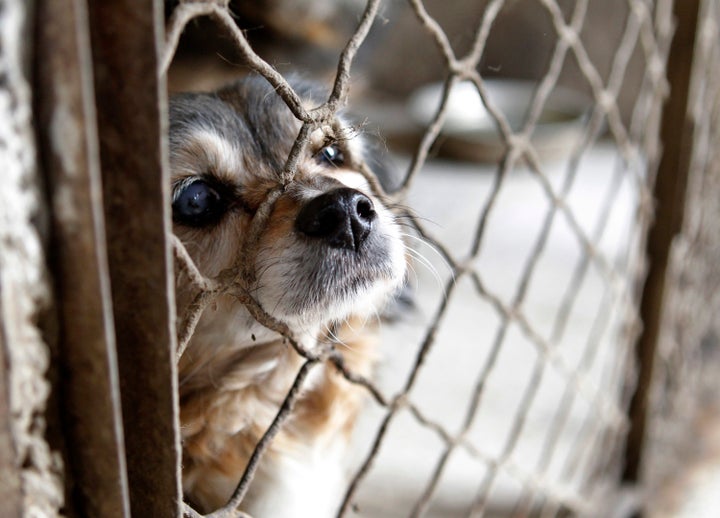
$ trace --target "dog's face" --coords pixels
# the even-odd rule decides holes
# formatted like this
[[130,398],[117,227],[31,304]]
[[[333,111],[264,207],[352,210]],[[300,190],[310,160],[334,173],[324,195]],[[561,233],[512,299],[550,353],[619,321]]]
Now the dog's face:
[[[301,125],[263,78],[249,78],[214,94],[185,94],[170,102],[170,147],[174,230],[203,274],[211,278],[228,271],[250,268],[253,280],[247,288],[267,312],[293,326],[309,329],[346,317],[352,313],[367,313],[401,285],[405,272],[404,248],[395,218],[371,190],[365,177],[355,168],[361,159],[362,145],[349,130],[333,136],[330,129],[314,131],[307,151],[301,156],[294,179],[278,197],[253,253],[248,255],[251,265],[240,264],[252,220],[270,192],[280,186],[280,175]],[[310,87],[302,84],[292,85],[309,106],[318,104]],[[243,311],[239,301],[234,311]]]

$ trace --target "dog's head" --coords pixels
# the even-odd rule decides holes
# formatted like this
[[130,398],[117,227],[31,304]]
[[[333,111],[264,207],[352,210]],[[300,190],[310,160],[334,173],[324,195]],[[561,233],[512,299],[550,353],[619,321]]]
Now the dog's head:
[[[212,94],[183,94],[170,101],[170,147],[174,230],[203,274],[211,278],[236,268],[251,271],[252,284],[246,287],[268,313],[292,325],[307,330],[358,313],[370,312],[401,285],[405,272],[404,247],[393,215],[375,194],[357,166],[363,161],[362,139],[347,127],[316,129],[305,152],[300,158],[295,176],[274,202],[268,221],[248,258],[254,264],[240,265],[253,219],[265,200],[281,183],[280,176],[301,125],[278,95],[263,78],[250,77]],[[305,83],[294,81],[293,87],[310,108],[322,99]]]

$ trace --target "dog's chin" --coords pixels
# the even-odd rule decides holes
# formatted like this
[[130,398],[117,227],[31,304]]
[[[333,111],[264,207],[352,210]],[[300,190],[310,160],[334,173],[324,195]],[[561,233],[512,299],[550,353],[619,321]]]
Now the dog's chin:
[[326,286],[319,292],[314,293],[312,297],[308,297],[308,292],[302,293],[283,290],[262,290],[258,298],[261,305],[269,313],[289,325],[291,329],[303,332],[344,320],[350,316],[370,316],[378,313],[387,300],[401,287],[401,281],[394,279],[385,279],[372,282],[365,280],[354,289]]
[[[399,241],[383,248],[382,253],[355,254],[344,251],[331,251],[309,252],[281,262],[277,268],[266,271],[266,277],[259,280],[259,289],[255,294],[265,310],[291,326],[303,330],[341,321],[350,316],[368,317],[377,314],[390,297],[401,288],[405,275],[405,262],[402,247]],[[281,280],[275,284],[271,280]]]
[[398,289],[389,283],[382,283],[356,294],[347,294],[343,297],[332,298],[322,301],[311,307],[305,306],[302,312],[293,307],[287,308],[281,318],[301,330],[305,330],[315,327],[326,327],[333,323],[339,323],[347,319],[351,316],[367,318],[378,314],[390,296]]

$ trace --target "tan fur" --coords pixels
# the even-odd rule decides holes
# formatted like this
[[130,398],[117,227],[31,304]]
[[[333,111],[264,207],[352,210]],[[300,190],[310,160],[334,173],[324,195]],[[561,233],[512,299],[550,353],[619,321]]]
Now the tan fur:
[[[240,351],[227,350],[211,358],[184,357],[180,364],[181,389],[180,393],[182,432],[184,449],[183,468],[186,489],[192,492],[194,504],[205,512],[221,507],[227,500],[226,483],[218,484],[216,480],[226,478],[237,483],[255,447],[274,417],[303,360],[293,349],[280,340]],[[289,421],[274,440],[266,455],[277,456],[312,442],[332,439],[334,434],[341,433],[349,439],[364,398],[362,389],[350,383],[331,365],[323,365],[321,375],[300,398]],[[375,341],[366,326],[365,334],[359,336],[356,330],[362,327],[363,321],[352,319],[339,331],[338,336],[344,343],[342,351],[348,367],[355,373],[369,375],[375,355]],[[188,372],[196,368],[195,362],[204,360],[208,363],[200,375],[188,376]],[[265,411],[251,414],[247,410],[261,408]],[[250,372],[263,373],[251,377],[252,383],[247,378]],[[275,364],[271,370],[266,369],[269,363]]]

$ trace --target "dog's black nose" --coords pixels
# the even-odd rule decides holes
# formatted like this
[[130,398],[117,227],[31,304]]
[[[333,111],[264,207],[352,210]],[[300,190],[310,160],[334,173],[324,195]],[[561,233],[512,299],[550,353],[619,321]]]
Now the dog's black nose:
[[313,199],[302,208],[296,219],[296,229],[307,236],[324,239],[330,246],[357,251],[371,231],[374,222],[377,217],[372,201],[365,194],[350,188],[337,188]]

